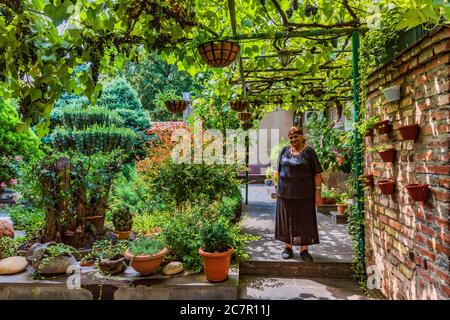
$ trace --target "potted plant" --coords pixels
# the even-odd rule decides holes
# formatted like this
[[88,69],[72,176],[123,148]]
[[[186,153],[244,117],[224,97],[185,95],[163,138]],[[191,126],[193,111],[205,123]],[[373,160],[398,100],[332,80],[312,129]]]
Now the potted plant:
[[381,158],[384,162],[393,162],[395,161],[395,157],[396,151],[394,148],[389,148],[378,152]]
[[423,202],[427,201],[427,200],[429,196],[429,185],[427,184],[409,184],[405,186],[409,194],[414,201],[419,201]]
[[202,44],[197,48],[202,58],[202,60],[210,66],[216,68],[226,67],[235,61],[240,50],[239,44],[229,41],[209,41]]
[[265,185],[268,186],[272,186],[273,182],[272,178],[274,171],[272,168],[272,167],[269,166],[266,170],[265,176],[266,174],[266,179],[264,181]]
[[390,195],[394,194],[395,190],[395,181],[387,180],[381,180],[379,181],[378,182],[378,186],[380,189],[382,194],[386,195]]
[[384,120],[382,121],[377,122],[374,124],[374,128],[377,130],[378,134],[384,134],[389,133],[392,128],[392,124],[390,120]]
[[138,239],[131,243],[130,247],[126,250],[124,255],[126,259],[130,261],[130,266],[142,275],[149,275],[160,266],[166,253],[168,252],[168,248],[164,244],[160,237],[143,237]]
[[368,136],[373,136],[373,131],[375,124],[379,119],[378,117],[374,116],[370,116],[369,118],[365,119],[362,122],[359,126],[359,130],[360,134],[367,137]]
[[403,139],[404,140],[414,140],[416,139],[419,132],[419,125],[417,124],[413,124],[411,125],[407,125],[399,127],[399,129],[401,136]]
[[215,222],[206,224],[203,227],[200,231],[200,235],[203,245],[198,252],[203,258],[204,272],[207,280],[213,282],[220,282],[228,279],[229,269],[231,262],[231,256],[234,250],[230,245],[232,240],[226,224],[220,220]]
[[176,93],[175,89],[168,89],[158,93],[155,97],[154,103],[160,108],[166,107],[169,112],[176,113],[181,113],[185,111],[188,105],[187,101],[183,99],[181,95]]
[[124,240],[129,238],[132,227],[133,221],[133,217],[130,208],[125,203],[119,202],[113,206],[112,215],[113,224],[114,226],[116,235],[119,240]]
[[32,246],[31,246],[27,254],[27,259],[35,269],[38,274],[44,275],[61,274],[66,273],[68,267],[78,263],[73,255],[78,251],[76,249],[66,244],[53,242],[43,243],[36,243]]
[[328,189],[328,187],[324,185],[321,192],[322,201],[324,205],[329,205],[336,204],[336,199],[337,199],[339,195],[335,188]]
[[398,85],[393,85],[395,86],[388,87],[383,90],[383,93],[388,102],[394,102],[400,100],[400,86]]
[[336,201],[337,211],[338,209],[339,214],[345,214],[346,208],[347,210],[348,205],[347,201],[348,197],[347,193],[340,193],[337,198]]

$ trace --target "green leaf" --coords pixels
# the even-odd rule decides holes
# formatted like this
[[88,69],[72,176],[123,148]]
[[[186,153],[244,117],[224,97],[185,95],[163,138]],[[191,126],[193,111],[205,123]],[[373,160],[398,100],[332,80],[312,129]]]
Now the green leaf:
[[42,96],[42,91],[38,89],[34,88],[33,87],[30,91],[30,95],[33,102],[34,101],[40,99]]
[[45,5],[44,1],[42,0],[32,0],[32,1],[34,8],[38,11],[42,11],[44,9]]
[[53,1],[50,2],[45,6],[44,11],[52,21],[56,28],[58,26],[71,15],[68,11],[69,7],[72,6],[72,2],[69,0],[65,0],[63,3],[58,6],[53,5]]

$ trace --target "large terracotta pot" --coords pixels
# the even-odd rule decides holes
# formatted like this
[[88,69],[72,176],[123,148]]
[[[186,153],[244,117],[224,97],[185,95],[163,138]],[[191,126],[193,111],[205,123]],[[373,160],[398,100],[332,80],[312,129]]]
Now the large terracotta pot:
[[395,181],[385,180],[381,180],[379,181],[378,182],[378,186],[380,189],[382,194],[386,195],[390,195],[394,194],[395,190]]
[[218,252],[212,253],[203,251],[201,247],[198,252],[203,258],[203,263],[205,276],[208,281],[215,282],[219,282],[227,280],[231,261],[231,256],[234,251],[234,248],[229,248],[229,250],[225,252]]
[[427,184],[410,184],[405,186],[409,194],[414,201],[420,201],[424,202],[427,201],[429,194],[429,185]]
[[396,151],[394,148],[390,148],[382,151],[379,151],[379,154],[381,158],[384,162],[394,162],[395,160],[395,155]]
[[410,125],[399,127],[399,130],[403,140],[414,140],[416,139],[419,132],[419,125],[417,124],[414,124]]
[[344,215],[346,210],[348,206],[348,204],[344,203],[346,204],[341,203],[337,203],[337,205],[336,203],[337,209],[339,213],[340,214]]
[[390,120],[385,120],[377,123],[375,123],[374,128],[377,130],[378,134],[384,134],[389,133],[392,127]]
[[142,275],[149,275],[160,266],[166,253],[168,252],[168,248],[164,247],[160,252],[155,254],[149,255],[141,255],[135,256],[128,250],[124,253],[125,258],[130,261],[130,266]]

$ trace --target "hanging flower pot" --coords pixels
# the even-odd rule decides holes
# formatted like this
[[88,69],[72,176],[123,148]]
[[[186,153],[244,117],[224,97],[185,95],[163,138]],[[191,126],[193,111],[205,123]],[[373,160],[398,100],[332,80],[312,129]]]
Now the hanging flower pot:
[[386,98],[388,102],[394,102],[400,100],[400,86],[396,85],[384,89],[383,92],[383,93]]
[[240,112],[239,111],[238,116],[241,121],[249,121],[252,117],[252,113],[248,112]]
[[378,182],[378,186],[380,189],[382,194],[386,195],[390,195],[394,194],[395,190],[395,181],[385,180],[381,180],[379,181]]
[[226,67],[236,60],[238,54],[240,50],[240,46],[234,42],[228,41],[210,41],[203,44],[199,46],[198,50],[204,62],[208,64],[209,66],[217,68],[222,67]]
[[409,184],[405,186],[409,194],[414,201],[420,201],[424,202],[428,200],[429,194],[429,185],[427,184]]
[[252,128],[253,128],[253,123],[249,122],[243,122],[245,123],[241,123],[241,126],[243,130],[248,130]]
[[229,102],[231,109],[237,112],[242,112],[248,108],[248,101],[244,100],[233,100]]
[[392,128],[392,124],[391,124],[390,120],[383,120],[385,121],[381,121],[374,124],[374,128],[377,130],[378,134],[385,134],[390,132]]
[[399,126],[400,133],[404,141],[405,140],[414,140],[416,139],[419,132],[419,125],[417,124],[411,124],[413,125],[408,125],[400,127]]
[[188,105],[188,102],[184,100],[170,100],[165,102],[167,108],[170,112],[177,113],[181,113],[185,111]]
[[280,63],[282,66],[283,67],[287,67],[291,61],[291,51],[290,51],[287,49],[283,49],[278,52],[278,56]]
[[390,148],[383,151],[380,151],[378,152],[381,158],[384,162],[394,162],[395,160],[395,154],[396,150],[394,148]]

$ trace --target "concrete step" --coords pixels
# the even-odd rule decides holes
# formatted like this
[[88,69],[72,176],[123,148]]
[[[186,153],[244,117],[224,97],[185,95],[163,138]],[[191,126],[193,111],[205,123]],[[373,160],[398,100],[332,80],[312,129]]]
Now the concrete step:
[[369,299],[359,287],[355,281],[347,279],[327,278],[292,278],[246,275],[241,275],[239,287],[239,299],[261,300],[365,300]]
[[255,261],[241,262],[239,269],[240,275],[263,275],[275,277],[279,276],[284,277],[312,277],[333,278],[352,279],[351,263],[343,262],[321,261],[308,262],[292,261],[263,261]]

